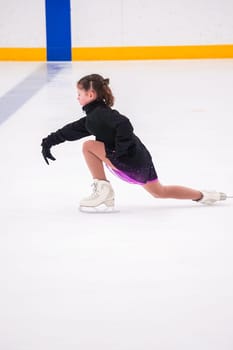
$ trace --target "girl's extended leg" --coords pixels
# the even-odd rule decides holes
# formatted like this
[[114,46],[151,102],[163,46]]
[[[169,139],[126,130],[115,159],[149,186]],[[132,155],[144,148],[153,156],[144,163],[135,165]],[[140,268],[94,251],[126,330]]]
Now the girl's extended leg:
[[[103,162],[110,166],[111,168],[115,169],[112,163],[106,157],[105,147],[103,142],[91,140],[89,140],[83,143],[83,152],[86,162],[91,173],[93,178],[107,181],[104,169]],[[143,186],[149,193],[158,198],[165,198],[188,199],[197,200],[202,198],[202,192],[190,188],[179,186],[164,186],[158,181],[154,181],[148,183]]]
[[179,186],[166,186],[162,185],[159,181],[154,181],[152,182],[148,182],[147,184],[143,185],[143,188],[155,197],[160,198],[165,198],[184,199],[199,200],[202,198],[202,194],[200,191],[192,189],[187,187]]
[[[201,200],[205,204],[212,204],[217,201],[224,200],[227,198],[226,194],[219,192],[214,191],[210,192],[201,192],[197,190],[186,187],[180,186],[166,186],[162,185],[159,181],[152,181],[154,182],[149,182],[143,186],[145,190],[155,197],[160,198],[171,198],[180,199]],[[105,147],[103,142],[90,140],[83,143],[83,151],[86,162],[92,175],[94,179],[101,180],[105,181],[98,181],[101,183],[105,182],[105,187],[107,181],[103,165],[103,162],[109,166],[113,169],[116,169],[110,161],[106,156]],[[109,192],[107,195],[106,200],[102,200],[103,203],[107,202],[107,205],[113,205],[111,204],[114,200],[114,193],[109,183]],[[80,205],[87,206],[96,206],[100,204],[93,201],[92,195],[90,198],[82,201]]]
[[83,143],[83,153],[87,164],[90,171],[92,175],[93,179],[105,180],[106,182],[106,177],[104,169],[103,162],[110,166],[110,167],[114,169],[114,167],[110,161],[110,160],[106,158],[106,155],[104,143],[99,141],[89,140]]

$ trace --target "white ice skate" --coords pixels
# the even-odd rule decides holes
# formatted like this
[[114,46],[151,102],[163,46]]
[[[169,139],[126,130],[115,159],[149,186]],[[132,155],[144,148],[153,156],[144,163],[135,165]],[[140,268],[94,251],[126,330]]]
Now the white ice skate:
[[114,212],[114,193],[113,189],[111,185],[108,181],[94,179],[94,183],[92,184],[93,188],[93,190],[92,194],[88,197],[81,200],[80,205],[80,210],[84,212],[100,212],[98,213]]
[[225,200],[228,198],[232,198],[231,197],[226,195],[226,194],[222,192],[212,191],[201,191],[203,196],[202,199],[197,202],[207,205],[213,205],[215,202]]

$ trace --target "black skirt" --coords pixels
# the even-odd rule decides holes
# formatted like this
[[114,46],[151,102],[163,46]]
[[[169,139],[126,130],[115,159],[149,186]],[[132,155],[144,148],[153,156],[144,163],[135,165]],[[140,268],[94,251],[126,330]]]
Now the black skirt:
[[145,146],[136,135],[135,138],[135,147],[133,153],[128,154],[121,157],[117,157],[115,150],[111,147],[105,145],[106,152],[106,156],[117,169],[118,170],[111,169],[108,167],[113,173],[122,179],[130,183],[139,184],[146,184],[147,182],[156,181],[158,180],[157,172],[156,171],[150,153]]

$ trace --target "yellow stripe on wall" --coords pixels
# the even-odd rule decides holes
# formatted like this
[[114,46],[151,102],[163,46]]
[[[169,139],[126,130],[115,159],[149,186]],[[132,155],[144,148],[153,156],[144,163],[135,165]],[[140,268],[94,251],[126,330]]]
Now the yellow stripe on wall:
[[3,61],[46,61],[46,48],[0,48],[0,60]]
[[[172,59],[200,59],[229,58],[233,58],[233,45],[228,44],[226,45],[207,45],[185,46],[144,46],[134,47],[136,46],[128,47],[88,47],[72,48],[72,60],[79,61],[110,60],[141,60]],[[0,48],[0,61],[46,61],[46,48]]]
[[128,47],[88,47],[72,48],[72,60],[82,61],[95,60],[140,60],[171,59],[189,59],[224,58],[233,58],[233,45],[205,45],[203,46],[200,45],[196,46],[162,46]]

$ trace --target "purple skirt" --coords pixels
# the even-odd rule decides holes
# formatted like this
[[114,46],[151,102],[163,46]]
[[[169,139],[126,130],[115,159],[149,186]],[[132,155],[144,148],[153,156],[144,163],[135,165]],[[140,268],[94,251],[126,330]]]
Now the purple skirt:
[[116,169],[112,169],[111,167],[107,166],[108,169],[115,175],[125,181],[129,183],[142,185],[154,181],[158,181],[158,177],[149,152],[142,143],[136,154],[132,156],[127,156],[123,158],[117,158],[114,150],[107,149],[106,155],[108,159],[109,159]]
[[122,171],[117,169],[114,169],[109,166],[106,163],[106,167],[116,176],[122,180],[127,182],[128,183],[141,185],[145,185],[145,183],[151,182],[158,181],[158,178],[153,176],[152,176],[153,178],[149,180],[146,181],[148,182],[141,182],[131,177]]

